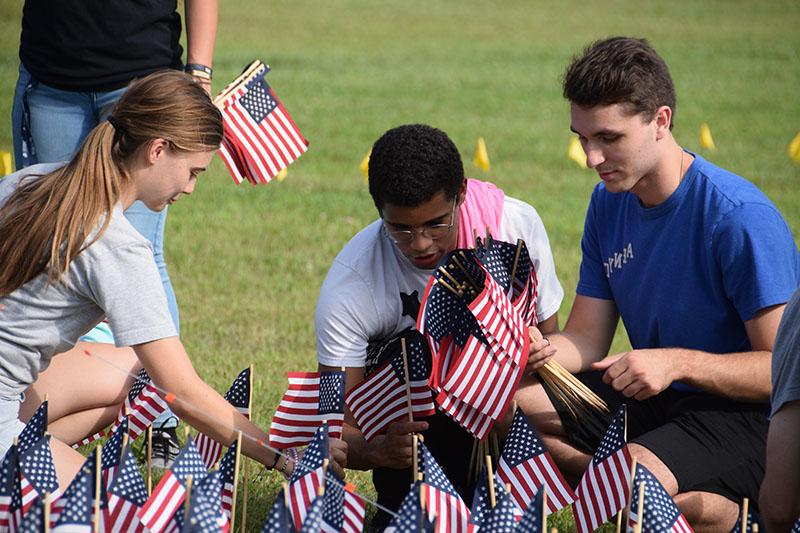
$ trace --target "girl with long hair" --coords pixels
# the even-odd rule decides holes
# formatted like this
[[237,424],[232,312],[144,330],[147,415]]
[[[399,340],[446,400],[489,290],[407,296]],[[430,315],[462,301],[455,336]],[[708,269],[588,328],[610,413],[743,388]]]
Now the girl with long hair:
[[[197,375],[175,330],[149,244],[125,219],[122,212],[137,199],[156,212],[193,191],[198,174],[206,169],[222,140],[222,117],[203,88],[187,75],[174,71],[160,71],[132,83],[107,120],[90,133],[78,153],[65,165],[55,164],[31,166],[0,181],[0,455],[4,454],[23,424],[42,400],[49,393],[51,444],[60,484],[65,487],[85,459],[68,445],[110,423],[120,408],[137,370],[143,366],[156,384],[176,398],[170,405],[175,413],[198,430],[225,444],[234,441],[238,430],[250,437],[243,439],[243,452],[265,465],[288,472],[295,466],[262,445],[268,435],[239,413]],[[106,317],[120,346],[76,344],[79,337]],[[333,467],[341,472],[346,448],[343,442],[331,440]]]

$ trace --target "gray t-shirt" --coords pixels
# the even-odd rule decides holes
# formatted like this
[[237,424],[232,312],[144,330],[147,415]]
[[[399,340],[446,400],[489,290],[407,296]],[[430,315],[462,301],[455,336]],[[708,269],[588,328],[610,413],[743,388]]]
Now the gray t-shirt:
[[797,289],[788,303],[784,311],[773,349],[772,362],[772,383],[773,387],[771,399],[771,417],[786,403],[800,399],[800,289]]
[[[165,293],[154,260],[150,243],[135,230],[123,215],[123,207],[119,203],[111,214],[111,221],[101,237],[77,256],[59,281],[49,284],[45,273],[40,274],[9,295],[0,299],[0,397],[15,397],[25,390],[49,364],[51,356],[71,349],[80,337],[106,316],[114,333],[117,346],[130,346],[177,335],[167,305]],[[62,164],[45,164],[32,166],[0,180],[0,205],[4,204],[23,177],[47,174]]]

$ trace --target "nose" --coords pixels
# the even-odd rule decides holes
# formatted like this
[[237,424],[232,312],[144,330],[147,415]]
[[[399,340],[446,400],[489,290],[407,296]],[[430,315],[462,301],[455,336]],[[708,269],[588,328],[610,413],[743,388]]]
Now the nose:
[[410,244],[411,248],[415,251],[419,252],[423,252],[427,250],[431,245],[433,241],[431,238],[426,235],[420,230],[412,230],[413,236],[412,240]]
[[595,168],[606,160],[601,149],[588,143],[583,146],[587,159],[586,163],[589,168]]
[[196,184],[196,180],[190,180],[189,182],[182,192],[187,195],[193,194],[192,193]]

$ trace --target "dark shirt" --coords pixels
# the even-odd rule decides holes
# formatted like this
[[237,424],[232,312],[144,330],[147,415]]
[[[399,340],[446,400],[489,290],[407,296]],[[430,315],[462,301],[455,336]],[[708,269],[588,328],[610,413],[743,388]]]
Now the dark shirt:
[[163,68],[181,68],[182,48],[179,43],[181,28],[181,16],[176,12],[177,0],[26,0],[23,9],[20,55],[20,60],[36,80],[59,89],[77,91],[107,91],[122,87],[135,78]]

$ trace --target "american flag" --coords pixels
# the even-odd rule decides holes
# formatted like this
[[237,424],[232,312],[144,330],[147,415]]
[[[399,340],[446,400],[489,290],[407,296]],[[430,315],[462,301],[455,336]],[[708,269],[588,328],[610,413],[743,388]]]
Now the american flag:
[[12,445],[6,453],[0,465],[0,531],[7,531],[11,517],[12,511],[12,501],[16,499],[21,504],[20,480],[19,457],[16,445]]
[[126,416],[121,423],[102,449],[101,456],[101,465],[102,467],[101,474],[103,485],[106,489],[110,486],[112,480],[120,464],[122,457],[122,451],[124,436],[128,430],[128,421]]
[[791,533],[800,533],[800,517],[795,523],[791,531]]
[[288,373],[289,387],[282,399],[273,417],[269,433],[270,447],[281,449],[308,444],[323,421],[327,421],[330,438],[340,438],[344,419],[344,395],[345,373],[341,371],[328,371],[311,373],[293,372]]
[[[521,239],[515,245],[506,242],[493,240],[489,246],[488,252],[481,247],[476,248],[476,252],[486,269],[502,288],[527,325],[536,325],[537,321],[536,309],[537,285],[536,272],[532,265],[527,247]],[[514,272],[514,260],[517,255],[517,246],[520,250],[519,257],[516,270]],[[509,285],[509,279],[513,270],[514,278],[513,283]]]
[[467,533],[470,513],[468,508],[429,451],[423,443],[420,447],[420,456],[424,473],[426,507],[430,521],[436,519],[436,533]]
[[517,527],[517,531],[521,533],[547,533],[543,528],[543,499],[544,491],[540,489],[529,503]]
[[45,493],[50,492],[51,502],[55,502],[61,494],[59,488],[49,441],[50,437],[47,435],[40,438],[20,454],[21,481],[20,485],[22,501],[22,514],[26,514],[37,497],[43,497]]
[[329,472],[324,497],[324,504],[322,528],[322,533],[359,533],[363,531],[366,508],[364,501],[354,493],[354,487],[349,484],[345,485],[334,473]]
[[[384,432],[391,423],[407,419],[408,409],[405,374],[402,350],[398,339],[386,347],[395,353],[363,381],[345,394],[345,401],[367,441]],[[424,339],[420,336],[410,336],[406,339],[406,348],[409,367],[409,381],[412,409],[414,417],[427,417],[436,413],[428,383],[430,372],[430,363],[426,353],[427,349]]]
[[[229,389],[223,397],[241,413],[248,418],[250,414],[250,368],[246,368],[240,372]],[[195,438],[195,443],[207,469],[212,469],[221,456],[222,444],[216,441],[209,436],[203,433],[199,433]]]
[[[642,532],[647,533],[691,533],[693,530],[686,519],[679,510],[673,500],[655,476],[643,465],[637,463],[632,488],[632,496],[629,508],[629,527],[633,527],[641,520],[638,516],[639,494],[640,483],[644,483],[643,511]],[[737,531],[741,533],[741,523]]]
[[[488,469],[484,466],[475,488],[472,504],[470,511],[470,531],[477,531],[479,527],[484,527],[486,519],[492,511],[490,491],[488,473]],[[496,503],[506,496],[507,492],[501,482],[494,473],[494,490]],[[513,515],[517,521],[522,515],[522,510],[511,500],[513,508]]]
[[119,413],[116,421],[110,431],[114,431],[122,422],[127,412],[129,416],[129,435],[131,440],[136,440],[152,423],[159,416],[168,408],[167,403],[160,397],[156,388],[145,369],[141,369],[125,400],[123,407]]
[[[745,533],[752,533],[754,530],[753,525],[757,523],[759,531],[766,531],[758,513],[754,512],[751,506],[748,506],[747,520],[747,524],[745,529]],[[731,530],[731,533],[742,533],[742,518],[743,510],[740,505],[740,512],[738,513],[737,522]],[[800,521],[799,519],[792,529],[792,533],[800,533]]]
[[548,491],[548,512],[554,512],[573,502],[575,498],[575,494],[560,472],[535,429],[528,421],[523,411],[519,408],[514,415],[497,467],[497,474],[503,483],[511,484],[511,494],[520,509],[527,509],[531,501],[540,490],[542,486],[546,486]]
[[489,510],[486,514],[480,528],[481,531],[496,533],[514,533],[517,526],[519,514],[519,509],[513,501],[509,494],[504,492],[502,495],[497,495],[497,502],[494,508]]
[[48,402],[44,401],[37,409],[33,416],[32,416],[19,435],[18,440],[17,447],[20,454],[24,453],[26,450],[35,444],[44,436],[47,430],[48,420]]
[[301,528],[311,503],[317,496],[319,488],[325,481],[325,473],[324,464],[329,452],[328,443],[328,431],[327,424],[322,424],[316,432],[311,442],[305,451],[299,464],[296,464],[290,480],[288,497],[290,509],[296,528]]
[[323,530],[324,496],[318,496],[311,502],[299,533],[318,533]]
[[44,518],[45,502],[44,498],[37,498],[30,510],[18,526],[12,524],[12,528],[8,531],[14,531],[17,533],[42,533],[47,530]]
[[286,491],[281,491],[277,496],[262,530],[262,533],[295,533],[296,529],[294,528],[290,512],[286,504]]
[[231,93],[222,103],[224,141],[220,154],[235,181],[240,184],[244,177],[254,184],[268,182],[307,150],[308,142],[303,136],[274,92],[264,78],[269,69],[266,65],[261,65],[251,78]]
[[108,497],[108,506],[106,520],[106,530],[112,533],[136,533],[144,529],[136,515],[148,498],[147,490],[135,457],[128,446],[124,449],[122,462],[107,491]]
[[413,485],[403,500],[396,515],[385,530],[384,533],[428,533],[433,532],[434,524],[427,517],[421,505],[421,498],[420,494],[422,483],[417,480]]
[[573,505],[573,512],[578,532],[583,533],[591,532],[624,507],[631,487],[630,471],[632,459],[625,441],[625,424],[626,412],[624,403],[614,416],[591,461],[579,484],[576,494],[577,499]]
[[[210,531],[222,532],[227,529],[227,520],[221,513],[219,498],[220,487],[219,476],[216,472],[212,472],[196,485],[193,485],[190,498],[188,519],[182,525],[181,533],[198,533]],[[221,516],[224,521],[220,520]]]
[[494,422],[494,420],[480,411],[450,395],[443,389],[437,397],[440,408],[454,420],[478,439],[484,439],[488,434]]
[[233,503],[233,498],[235,490],[234,484],[236,475],[236,461],[238,446],[238,442],[234,440],[221,460],[219,470],[222,487],[221,492],[221,505],[228,521],[230,521]]
[[[93,528],[93,505],[95,489],[95,483],[97,466],[96,454],[92,453],[84,463],[78,473],[56,503],[61,504],[57,513],[54,505],[53,514],[59,514],[52,532],[56,533],[90,533]],[[104,492],[101,487],[101,494]]]
[[147,501],[137,514],[143,525],[153,531],[160,531],[165,528],[185,498],[186,492],[186,479],[191,474],[196,484],[206,475],[207,471],[199,454],[192,441],[189,441],[183,448],[174,463],[161,480]]

